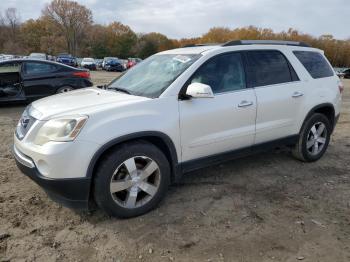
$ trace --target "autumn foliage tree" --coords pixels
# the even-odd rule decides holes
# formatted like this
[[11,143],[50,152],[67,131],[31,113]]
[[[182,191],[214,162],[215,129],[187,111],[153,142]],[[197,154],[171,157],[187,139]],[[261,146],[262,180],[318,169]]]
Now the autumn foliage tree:
[[32,52],[42,52],[55,55],[62,52],[68,52],[80,57],[88,57],[102,58],[108,56],[116,56],[121,58],[136,57],[145,58],[157,52],[165,50],[192,44],[221,43],[233,40],[244,39],[262,39],[303,41],[314,47],[324,50],[327,57],[334,66],[350,67],[350,40],[339,40],[328,34],[316,37],[291,28],[281,32],[275,32],[271,29],[252,26],[238,28],[220,27],[213,27],[206,33],[199,37],[179,39],[170,39],[165,35],[156,32],[148,33],[136,33],[128,26],[116,21],[106,25],[94,24],[91,10],[73,0],[52,0],[52,2],[44,6],[41,17],[35,20],[31,19],[21,23],[19,14],[15,8],[6,9],[4,13],[0,13],[0,53],[8,53],[26,55]]
[[21,49],[21,45],[19,39],[20,17],[16,9],[14,8],[9,8],[5,10],[4,15],[0,15],[0,46],[4,51],[11,52],[19,52]]
[[108,41],[108,47],[109,45],[111,49],[111,53],[113,56],[122,57],[129,57],[134,55],[133,51],[133,47],[136,45],[137,41],[137,35],[133,32],[129,26],[124,25],[119,22],[113,22],[107,26],[108,36],[109,36]]
[[84,6],[79,4],[75,1],[63,0],[53,0],[51,3],[46,5],[42,12],[43,16],[43,19],[45,19],[49,22],[62,33],[65,38],[68,52],[74,54],[78,54],[79,40],[84,37],[84,33],[87,27],[91,26],[92,22],[92,12]]
[[139,38],[136,48],[136,52],[140,58],[145,58],[155,53],[166,50],[171,49],[176,47],[176,46],[172,40],[168,39],[165,35],[158,33],[153,32],[151,33],[145,34],[141,34],[140,33]]

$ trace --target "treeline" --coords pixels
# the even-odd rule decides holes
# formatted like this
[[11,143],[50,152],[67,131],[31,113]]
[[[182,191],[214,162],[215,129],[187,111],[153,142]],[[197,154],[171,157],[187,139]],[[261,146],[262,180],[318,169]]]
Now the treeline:
[[337,40],[331,35],[324,35],[316,37],[291,29],[281,32],[275,32],[270,29],[256,27],[252,26],[233,29],[222,27],[216,27],[209,30],[206,34],[196,38],[175,40],[159,33],[150,33],[144,34],[134,32],[130,27],[119,22],[113,22],[107,25],[94,24],[91,10],[73,1],[65,0],[54,0],[43,7],[41,17],[35,20],[31,19],[23,22],[20,21],[20,16],[15,8],[9,8],[0,15],[0,53],[21,54],[28,54],[32,52],[42,52],[55,55],[61,52],[67,52],[80,57],[89,56],[97,58],[108,56],[116,56],[121,58],[134,57],[145,58],[157,52],[190,44],[211,43],[222,43],[236,39],[263,39],[303,41],[313,46],[324,50],[328,58],[334,66],[345,67],[350,67],[350,40]]

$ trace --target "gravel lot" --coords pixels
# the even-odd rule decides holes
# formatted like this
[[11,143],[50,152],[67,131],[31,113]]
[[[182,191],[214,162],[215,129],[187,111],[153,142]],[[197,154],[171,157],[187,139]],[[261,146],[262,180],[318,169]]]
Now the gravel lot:
[[[315,163],[307,164],[294,160],[287,151],[283,150],[248,157],[187,174],[180,185],[171,187],[168,195],[159,208],[141,217],[125,220],[112,219],[99,211],[88,213],[79,213],[60,206],[48,199],[45,193],[34,183],[19,172],[11,155],[10,149],[14,128],[24,107],[0,107],[0,261],[242,261],[350,261],[350,85],[350,81],[345,81],[346,86],[341,117],[327,152],[321,160]],[[96,84],[108,83],[118,73],[93,72],[92,77]]]

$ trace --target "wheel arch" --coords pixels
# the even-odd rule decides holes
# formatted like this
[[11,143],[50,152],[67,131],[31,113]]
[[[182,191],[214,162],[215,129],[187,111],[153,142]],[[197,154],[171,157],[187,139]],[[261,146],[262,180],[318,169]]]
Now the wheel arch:
[[171,169],[171,182],[177,181],[180,176],[178,165],[178,160],[176,148],[169,136],[161,132],[155,131],[144,131],[126,135],[113,139],[102,146],[96,152],[92,158],[88,167],[86,176],[92,179],[96,169],[103,156],[109,152],[115,147],[121,144],[137,140],[141,140],[146,141],[158,147],[165,155],[169,162]]
[[[332,103],[322,103],[312,108],[308,113],[304,119],[303,124],[304,126],[305,121],[312,115],[315,113],[320,113],[326,116],[329,120],[331,124],[332,131],[332,133],[335,125],[335,109]],[[300,129],[301,131],[302,127],[302,125]],[[300,131],[299,132],[300,134]]]
[[67,84],[63,83],[64,84],[61,83],[60,85],[56,87],[55,94],[57,94],[60,89],[65,87],[69,87],[73,89],[71,90],[75,90],[77,88],[75,87],[71,84]]

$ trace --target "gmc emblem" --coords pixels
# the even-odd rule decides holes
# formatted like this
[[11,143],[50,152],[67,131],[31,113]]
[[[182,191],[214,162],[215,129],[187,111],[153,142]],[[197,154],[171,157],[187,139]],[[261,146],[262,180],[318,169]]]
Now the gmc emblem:
[[26,116],[24,116],[22,117],[20,123],[21,121],[21,126],[25,129],[29,123],[30,122],[30,118]]

